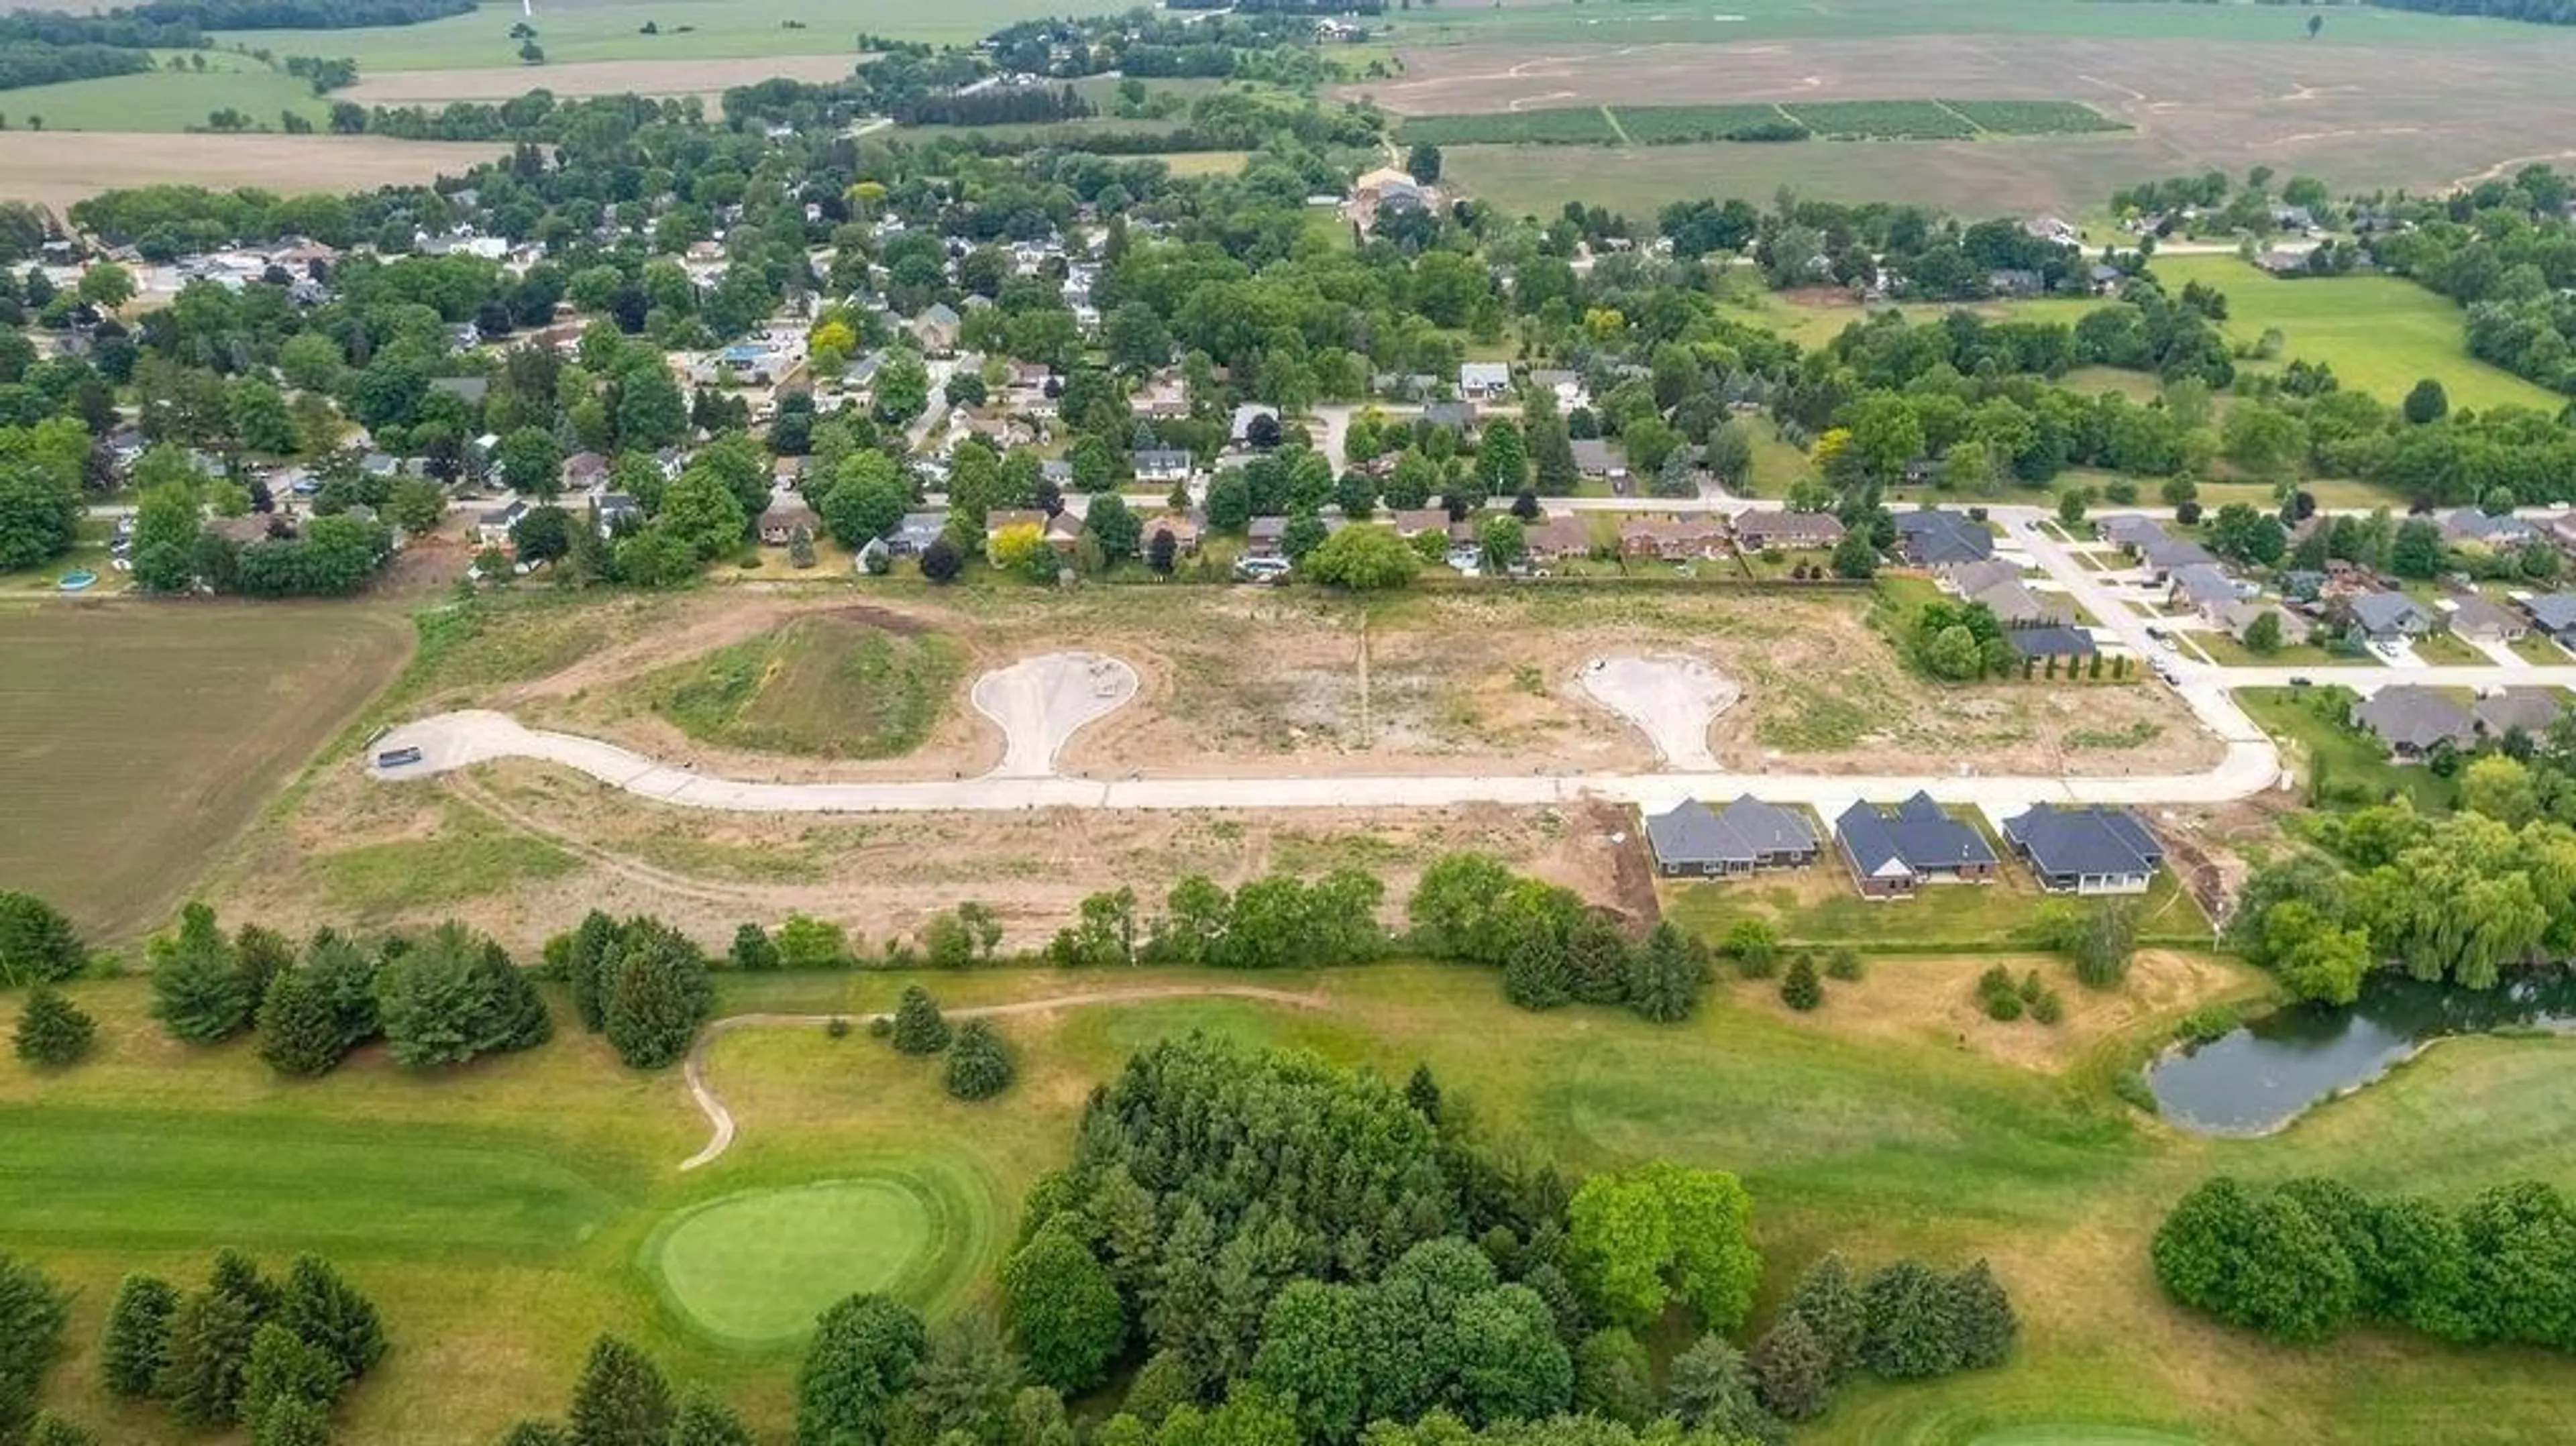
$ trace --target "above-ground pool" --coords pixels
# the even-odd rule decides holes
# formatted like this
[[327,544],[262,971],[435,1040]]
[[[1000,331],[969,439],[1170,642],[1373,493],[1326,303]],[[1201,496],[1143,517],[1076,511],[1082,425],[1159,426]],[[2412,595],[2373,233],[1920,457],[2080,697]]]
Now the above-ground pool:
[[84,569],[65,573],[58,581],[58,590],[67,593],[75,593],[87,590],[97,582],[97,573]]

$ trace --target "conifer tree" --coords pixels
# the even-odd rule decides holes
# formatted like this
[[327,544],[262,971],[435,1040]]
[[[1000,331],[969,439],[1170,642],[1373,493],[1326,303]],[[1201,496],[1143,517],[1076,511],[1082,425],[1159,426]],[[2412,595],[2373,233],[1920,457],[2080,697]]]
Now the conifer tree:
[[950,1030],[931,995],[919,985],[906,986],[900,999],[892,1030],[892,1043],[899,1052],[918,1055],[936,1053],[946,1048],[950,1039]]
[[329,1356],[352,1381],[365,1375],[383,1356],[386,1346],[377,1312],[371,1301],[347,1283],[328,1262],[310,1254],[295,1258],[278,1309],[278,1320],[295,1334]]
[[739,1417],[731,1408],[702,1391],[693,1391],[682,1401],[669,1437],[670,1446],[753,1446],[753,1438]]
[[101,1376],[110,1393],[130,1400],[151,1396],[157,1377],[168,1361],[170,1324],[180,1302],[179,1292],[167,1282],[149,1275],[131,1274],[124,1279],[111,1306],[101,1348]]
[[668,1384],[656,1366],[635,1347],[614,1337],[604,1335],[595,1343],[573,1395],[568,1413],[570,1446],[666,1446],[674,1419]]
[[186,1297],[171,1318],[167,1361],[156,1378],[153,1394],[166,1401],[174,1415],[185,1425],[217,1430],[234,1424],[256,1325],[250,1306],[238,1295],[210,1288]]
[[278,1401],[259,1417],[252,1446],[331,1446],[327,1408],[320,1403],[289,1397]]
[[237,1409],[240,1419],[265,1425],[274,1406],[294,1400],[323,1406],[336,1399],[347,1383],[347,1374],[331,1356],[301,1338],[274,1319],[254,1332]]
[[290,968],[272,978],[257,1013],[257,1050],[263,1061],[280,1074],[310,1077],[327,1073],[344,1058],[343,1025],[321,982],[304,969]]
[[15,1053],[21,1061],[42,1068],[62,1068],[79,1062],[89,1054],[95,1043],[95,1021],[49,983],[40,983],[28,996],[12,1036]]

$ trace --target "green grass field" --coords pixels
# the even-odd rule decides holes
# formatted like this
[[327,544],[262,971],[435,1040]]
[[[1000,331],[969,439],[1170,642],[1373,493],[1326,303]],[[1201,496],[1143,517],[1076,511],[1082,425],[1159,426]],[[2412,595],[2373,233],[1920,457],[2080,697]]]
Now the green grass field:
[[[1920,952],[2026,947],[2032,914],[2045,897],[2018,864],[2007,864],[2003,879],[1993,884],[1926,887],[1908,899],[1871,901],[1858,895],[1838,855],[1829,853],[1816,867],[1743,880],[1720,882],[1667,882],[1661,886],[1665,916],[1716,943],[1736,919],[1751,918],[1769,921],[1784,944]],[[2162,873],[2139,902],[2141,937],[2190,945],[2207,944],[2208,919],[2170,873]]]
[[[786,1418],[793,1355],[727,1348],[672,1306],[766,1326],[781,1318],[754,1281],[787,1278],[800,1248],[847,1238],[823,1266],[852,1281],[892,1261],[844,1194],[776,1193],[821,1182],[936,1177],[959,1288],[920,1286],[935,1311],[987,1290],[1029,1181],[1066,1156],[1080,1099],[1137,1047],[1194,1028],[1401,1074],[1425,1060],[1490,1133],[1576,1172],[1658,1155],[1742,1172],[1755,1197],[1768,1309],[1808,1257],[1835,1247],[1865,1266],[1900,1252],[1993,1260],[2026,1324],[2007,1367],[1933,1385],[1854,1388],[1801,1442],[2427,1442],[2474,1418],[2480,1441],[2552,1440],[2576,1363],[2528,1352],[2450,1351],[2370,1333],[2313,1351],[2270,1346],[2165,1308],[2153,1293],[2142,1250],[2157,1213],[2217,1168],[2265,1176],[2332,1168],[2365,1185],[2455,1200],[2507,1172],[2576,1184],[2576,1084],[2562,1043],[2541,1039],[2462,1041],[2265,1141],[2203,1142],[2151,1128],[2107,1096],[2102,1075],[2190,1001],[2149,1005],[2130,1034],[2088,1040],[1999,1025],[1995,1041],[2053,1040],[2070,1051],[2056,1066],[2004,1062],[1944,1021],[1908,1022],[1920,970],[1957,975],[1962,961],[1889,956],[1860,984],[1835,983],[1819,1016],[1794,1016],[1753,983],[1721,987],[1693,1023],[1664,1029],[1609,1011],[1517,1012],[1485,971],[1400,965],[1263,981],[1327,992],[1322,1011],[1231,1000],[1170,1000],[1011,1019],[1023,1079],[997,1104],[948,1100],[932,1063],[807,1027],[729,1034],[709,1070],[743,1130],[721,1161],[685,1176],[673,1168],[705,1135],[675,1073],[636,1077],[579,1034],[451,1076],[415,1077],[370,1056],[314,1083],[279,1083],[240,1046],[184,1051],[144,1021],[139,981],[83,983],[76,994],[104,1020],[103,1057],[60,1080],[0,1065],[0,1150],[13,1188],[0,1194],[0,1237],[75,1287],[72,1355],[49,1379],[48,1399],[115,1441],[174,1440],[165,1421],[103,1398],[90,1349],[118,1275],[136,1267],[197,1276],[216,1244],[240,1244],[275,1264],[297,1248],[322,1248],[383,1305],[394,1352],[343,1411],[343,1440],[466,1443],[560,1402],[593,1333],[611,1329],[640,1342],[679,1380],[721,1389],[774,1435]],[[725,979],[725,1009],[884,1009],[904,979],[867,975]],[[950,1005],[1187,976],[1005,970],[927,980]],[[908,1242],[912,1218],[898,1207],[879,1218]]]
[[643,686],[655,709],[695,739],[754,750],[844,758],[884,758],[911,752],[947,712],[964,664],[956,644],[935,635],[905,636],[830,613],[804,616],[766,636],[724,648],[649,679]]
[[891,1176],[868,1176],[725,1196],[674,1216],[648,1241],[644,1261],[677,1311],[718,1342],[753,1349],[792,1345],[806,1337],[820,1312],[852,1292],[886,1292],[920,1299],[938,1279],[941,1265],[952,1271],[968,1263],[954,1250],[934,1253],[934,1247],[969,1234],[937,1181]]
[[2511,403],[2555,414],[2565,399],[2467,354],[2464,313],[2449,300],[2402,279],[2377,275],[2286,280],[2272,277],[2231,256],[2156,257],[2151,268],[2170,290],[2196,280],[2224,291],[2229,301],[2228,336],[2248,342],[2277,327],[2287,340],[2284,358],[2331,363],[2340,382],[2394,404],[2425,376],[2441,380],[2455,408],[2484,408]]
[[281,130],[281,113],[290,110],[317,122],[327,113],[328,101],[316,98],[306,82],[271,69],[246,56],[216,51],[202,53],[208,67],[202,72],[178,69],[61,83],[0,92],[0,108],[14,128],[31,128],[31,118],[40,118],[48,131],[177,131],[204,127],[212,111],[228,107],[248,114],[256,129]]
[[2423,767],[2395,765],[2375,738],[2336,725],[2315,710],[2324,706],[2320,689],[2239,689],[2235,696],[2248,715],[2278,740],[2290,746],[2291,760],[2305,783],[2321,765],[2331,785],[2338,787],[2358,783],[2377,799],[2409,796],[2420,812],[2447,812],[2456,802],[2456,786]]
[[0,606],[0,792],[0,881],[47,896],[89,931],[110,938],[157,925],[205,872],[212,857],[400,667],[413,635],[409,621],[391,609],[349,604],[122,603],[100,602]]

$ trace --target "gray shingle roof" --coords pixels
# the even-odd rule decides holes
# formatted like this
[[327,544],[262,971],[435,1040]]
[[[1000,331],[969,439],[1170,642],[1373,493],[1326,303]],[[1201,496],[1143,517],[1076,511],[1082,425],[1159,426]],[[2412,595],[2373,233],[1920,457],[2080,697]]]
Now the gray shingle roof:
[[2005,629],[2004,637],[2017,655],[2034,658],[2088,656],[2095,654],[2098,648],[2090,632],[2085,629],[2067,626],[2043,626]]
[[2098,806],[2064,809],[2039,803],[2003,824],[2004,835],[2031,858],[2040,873],[2053,876],[2120,875],[2151,871],[2163,861],[2163,849],[2131,810]]
[[1992,849],[1975,829],[1950,817],[1924,793],[1919,792],[1886,814],[1867,802],[1856,803],[1836,821],[1837,836],[1854,863],[1865,876],[1883,874],[1892,863],[1914,873],[1950,870],[1996,862]]
[[1928,509],[1898,513],[1894,521],[1906,555],[1915,563],[1928,566],[1948,562],[1976,561],[1992,555],[1993,537],[1984,526],[1957,513]]
[[2559,593],[2534,597],[2524,605],[2536,624],[2545,630],[2554,633],[2576,628],[2576,593]]
[[1688,800],[1661,814],[1646,816],[1644,823],[1658,861],[1667,864],[1730,862],[1748,866],[1761,857],[1812,851],[1819,845],[1814,831],[1799,812],[1761,802],[1747,794],[1717,811],[1696,800]]
[[2398,632],[2409,618],[2415,620],[2418,626],[2429,626],[2431,615],[2412,599],[2401,593],[2371,592],[2354,597],[2349,604],[2354,619],[2370,634]]
[[2474,732],[2474,722],[2466,708],[2434,689],[2420,685],[2404,684],[2383,688],[2353,708],[2353,722],[2370,730],[2392,748],[2421,752],[2445,740],[2458,744],[2467,740]]

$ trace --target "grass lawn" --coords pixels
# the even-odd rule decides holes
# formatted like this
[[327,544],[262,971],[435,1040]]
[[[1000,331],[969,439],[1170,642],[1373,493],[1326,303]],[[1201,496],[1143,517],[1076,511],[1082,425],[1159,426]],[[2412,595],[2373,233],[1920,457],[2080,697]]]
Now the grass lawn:
[[2395,765],[2375,737],[2341,726],[2321,711],[2353,697],[2348,691],[2328,687],[2301,689],[2237,689],[2237,701],[2258,724],[2287,747],[2290,762],[2312,786],[2320,768],[2331,786],[2357,785],[2379,801],[2407,794],[2421,812],[2447,812],[2456,802],[2456,786],[2423,767]]
[[[1849,945],[1866,950],[1929,951],[2026,946],[2032,914],[2047,897],[2020,866],[2007,862],[2003,876],[1994,883],[1927,886],[1908,899],[1872,900],[1860,897],[1839,857],[1830,849],[1816,867],[1724,882],[1668,881],[1658,886],[1666,916],[1715,944],[1737,918],[1768,919],[1784,944],[1799,946]],[[2169,872],[2160,874],[2140,903],[2142,937],[2204,944],[2209,932],[2205,916]]]
[[2489,655],[2461,639],[2448,633],[2434,633],[2418,639],[2412,644],[2412,650],[2426,662],[2440,664],[2483,665],[2493,662]]
[[96,602],[0,606],[0,777],[0,881],[46,896],[93,934],[108,939],[156,926],[206,870],[210,859],[398,669],[414,632],[399,612],[364,604]]
[[2213,663],[2231,667],[2376,667],[2370,659],[2345,652],[2335,652],[2316,644],[2283,646],[2266,655],[2256,655],[2231,636],[2212,630],[2179,635],[2200,649]]
[[[2298,486],[2312,495],[2320,507],[2332,509],[2389,507],[2402,512],[2405,499],[2386,487],[2354,479],[2317,479],[2301,481]],[[2214,513],[2218,508],[2231,503],[2244,503],[2266,511],[2276,510],[2281,502],[2271,484],[2247,482],[2212,482],[2203,480],[2197,484],[2197,497],[2206,512]]]
[[2508,403],[2534,407],[2554,415],[2565,399],[2468,355],[2465,346],[2465,314],[2446,298],[2401,279],[2379,275],[2288,280],[2272,277],[2231,256],[2196,255],[2155,258],[2152,270],[2174,291],[2193,280],[2224,290],[2230,305],[2224,330],[2231,339],[2252,342],[2269,329],[2281,329],[2287,341],[2286,357],[2330,363],[2344,386],[2366,390],[2386,403],[2399,403],[2418,380],[2431,376],[2442,381],[2454,407],[2482,409]]
[[2538,632],[2530,632],[2510,642],[2509,646],[2518,656],[2536,664],[2551,666],[2564,666],[2576,660],[2568,651],[2546,635]]
[[792,1345],[803,1338],[820,1312],[850,1293],[870,1291],[919,1296],[923,1279],[943,1266],[953,1273],[962,1262],[955,1251],[933,1255],[933,1244],[971,1238],[937,1181],[890,1175],[869,1175],[722,1197],[672,1217],[648,1242],[643,1259],[676,1311],[717,1340],[751,1349]]
[[[0,1139],[14,1188],[0,1195],[0,1237],[75,1289],[70,1355],[47,1380],[47,1401],[111,1440],[180,1440],[162,1416],[113,1403],[97,1389],[94,1346],[117,1277],[131,1268],[199,1278],[217,1243],[240,1244],[274,1266],[301,1247],[326,1251],[383,1307],[394,1351],[340,1413],[343,1440],[484,1442],[521,1414],[556,1411],[594,1334],[614,1330],[646,1347],[678,1383],[704,1383],[740,1403],[770,1440],[788,1419],[793,1354],[726,1347],[699,1316],[774,1326],[788,1310],[760,1281],[819,1299],[827,1284],[923,1268],[900,1248],[926,1233],[937,1268],[902,1286],[938,1313],[984,1295],[1034,1176],[1066,1158],[1080,1100],[1136,1048],[1195,1028],[1401,1075],[1425,1061],[1485,1131],[1577,1174],[1657,1155],[1743,1174],[1766,1261],[1763,1319],[1808,1258],[1838,1248],[1864,1268],[1901,1252],[1994,1262],[2025,1325],[2008,1366],[1931,1385],[1855,1387],[1801,1442],[2134,1441],[2419,1443],[2473,1412],[2487,1441],[2552,1439],[2576,1363],[2531,1352],[2453,1351],[2370,1332],[2315,1350],[2273,1347],[2166,1308],[2149,1282],[2143,1253],[2157,1214],[2193,1183],[2219,1168],[2265,1178],[2321,1168],[2451,1202],[2508,1173],[2576,1185],[2576,1083],[2562,1042],[2524,1039],[2459,1042],[2268,1140],[2214,1143],[2154,1128],[2107,1096],[2102,1074],[2198,999],[2246,985],[2224,965],[2194,964],[2190,989],[2143,973],[2128,1000],[2105,1000],[2056,977],[2074,1012],[2057,1031],[1962,1017],[1978,954],[1881,958],[1812,1016],[1792,1015],[1758,984],[1721,985],[1689,1024],[1660,1028],[1608,1010],[1514,1011],[1487,971],[1400,965],[1263,981],[1325,994],[1321,1010],[1184,998],[1023,1016],[1006,1023],[1023,1076],[999,1102],[968,1106],[943,1095],[936,1064],[805,1026],[732,1033],[714,1051],[709,1075],[742,1124],[734,1149],[704,1171],[674,1171],[705,1133],[674,1072],[637,1077],[581,1034],[447,1076],[413,1076],[369,1055],[318,1082],[278,1083],[243,1045],[182,1050],[145,1022],[140,980],[82,983],[75,994],[103,1020],[103,1054],[63,1083],[0,1065]],[[906,979],[862,974],[724,980],[725,1007],[887,1008]],[[1187,977],[1123,972],[1114,980],[1016,968],[926,980],[951,1005]],[[919,1217],[865,1181],[935,1178],[940,1212]]]

